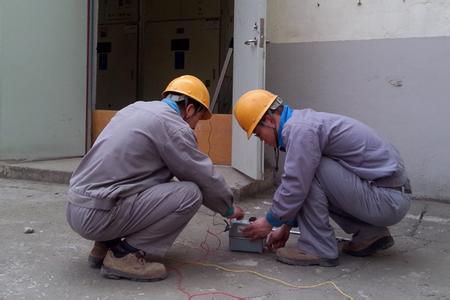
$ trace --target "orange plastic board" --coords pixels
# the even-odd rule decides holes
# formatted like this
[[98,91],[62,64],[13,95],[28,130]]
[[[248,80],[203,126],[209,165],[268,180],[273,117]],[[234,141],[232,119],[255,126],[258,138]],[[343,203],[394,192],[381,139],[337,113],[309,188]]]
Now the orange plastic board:
[[108,110],[94,110],[93,114],[92,123],[92,143],[94,142],[100,133],[109,122],[116,113],[118,111]]
[[203,120],[198,123],[195,130],[200,150],[209,156],[215,164],[224,165],[231,165],[231,114],[214,114],[210,120]]

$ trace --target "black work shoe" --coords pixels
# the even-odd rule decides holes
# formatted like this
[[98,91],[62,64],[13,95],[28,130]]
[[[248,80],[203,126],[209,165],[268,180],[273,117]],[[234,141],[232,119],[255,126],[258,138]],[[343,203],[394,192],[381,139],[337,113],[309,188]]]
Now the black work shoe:
[[89,255],[88,260],[89,265],[91,268],[95,268],[97,269],[101,268],[104,259],[109,248],[106,244],[106,243],[96,241]]
[[359,242],[360,243],[355,243],[351,241],[342,241],[342,252],[353,256],[362,257],[369,256],[374,254],[379,251],[387,249],[394,245],[394,241],[391,235],[386,236],[381,236],[375,237],[371,239]]

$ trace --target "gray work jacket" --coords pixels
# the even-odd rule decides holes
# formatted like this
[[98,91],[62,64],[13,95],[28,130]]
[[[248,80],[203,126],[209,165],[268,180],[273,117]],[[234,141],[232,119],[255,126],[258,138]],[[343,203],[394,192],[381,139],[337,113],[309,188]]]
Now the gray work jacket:
[[94,144],[74,172],[70,181],[69,200],[73,204],[85,207],[108,210],[112,208],[119,199],[139,193],[155,185],[168,182],[175,176],[181,181],[190,181],[196,183],[202,192],[203,198],[203,204],[214,211],[224,215],[232,205],[233,199],[232,192],[222,176],[216,172],[210,158],[198,149],[196,138],[193,131],[177,112],[167,104],[159,101],[144,102],[140,101],[132,104],[119,111],[101,133]]
[[286,223],[292,222],[295,218],[309,192],[314,176],[323,155],[336,161],[341,165],[364,180],[372,181],[379,186],[390,187],[404,186],[408,180],[405,171],[403,162],[397,150],[388,142],[383,139],[370,127],[352,118],[334,114],[319,112],[309,109],[302,110],[294,110],[291,117],[287,120],[282,131],[282,137],[286,152],[285,163],[280,185],[275,193],[272,206],[269,212],[276,221]]

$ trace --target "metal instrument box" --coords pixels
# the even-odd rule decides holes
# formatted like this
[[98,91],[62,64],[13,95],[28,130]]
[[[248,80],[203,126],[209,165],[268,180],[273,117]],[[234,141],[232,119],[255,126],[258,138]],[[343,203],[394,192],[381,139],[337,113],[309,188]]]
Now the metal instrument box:
[[251,240],[243,235],[241,230],[251,223],[248,221],[232,221],[229,233],[229,249],[232,251],[253,252],[258,253],[262,253],[264,249],[265,239]]

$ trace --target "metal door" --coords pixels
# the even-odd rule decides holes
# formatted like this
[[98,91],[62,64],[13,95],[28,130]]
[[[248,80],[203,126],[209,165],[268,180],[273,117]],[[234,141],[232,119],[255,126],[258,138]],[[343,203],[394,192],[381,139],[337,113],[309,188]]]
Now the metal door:
[[88,31],[91,7],[91,1],[69,0],[61,1],[39,0],[18,1],[0,0],[0,148],[0,159],[33,159],[77,156],[85,154],[87,105],[87,67]]
[[[242,94],[249,90],[259,88],[264,88],[265,84],[265,53],[266,47],[265,38],[266,0],[236,0],[234,12],[234,49],[233,72],[233,106]],[[254,179],[263,179],[263,172],[264,168],[263,163],[264,157],[263,144],[258,138],[252,137],[248,141],[245,133],[240,127],[236,120],[233,117],[232,132],[232,166],[243,173]]]
[[97,61],[98,63],[96,89],[96,109],[120,110],[127,105],[136,101],[137,77],[137,47],[138,43],[137,39],[138,31],[137,25],[120,24],[99,25],[98,35],[97,52]]
[[191,74],[196,76],[203,81],[212,95],[215,88],[218,76],[219,28],[219,24],[218,19],[210,19],[206,20],[196,20],[153,22],[146,22],[144,36],[144,45],[142,70],[143,96],[147,99],[160,99],[161,92],[173,78],[186,74]]

